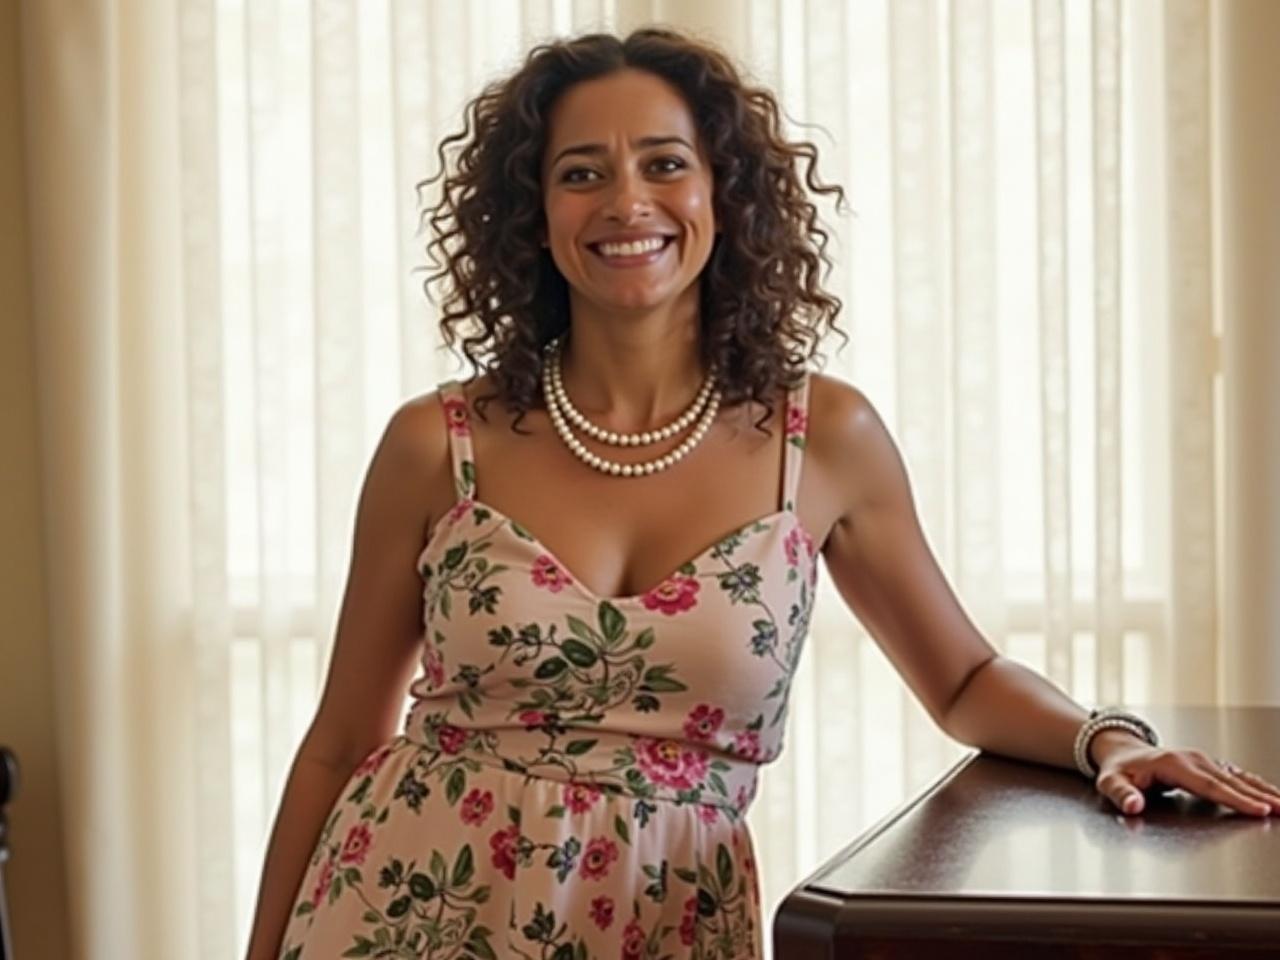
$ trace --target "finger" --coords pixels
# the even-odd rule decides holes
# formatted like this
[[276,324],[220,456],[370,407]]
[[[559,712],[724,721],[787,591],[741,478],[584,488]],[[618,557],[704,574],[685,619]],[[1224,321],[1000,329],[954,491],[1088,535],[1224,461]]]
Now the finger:
[[1240,771],[1239,778],[1250,786],[1256,787],[1270,798],[1272,804],[1280,804],[1280,787],[1250,771]]
[[1105,774],[1096,780],[1097,789],[1105,796],[1125,815],[1139,814],[1145,807],[1145,800],[1142,793],[1122,774],[1117,772]]
[[1248,791],[1251,796],[1263,802],[1268,803],[1273,813],[1280,813],[1280,789],[1270,783],[1258,775],[1246,770],[1238,770],[1232,774],[1228,774],[1237,784],[1242,791]]
[[[1267,804],[1270,809],[1274,810],[1278,800],[1275,792],[1265,780],[1228,761],[1211,761],[1205,768],[1208,773],[1225,782],[1235,789],[1259,802]],[[1194,766],[1204,766],[1195,762]]]
[[1269,802],[1256,799],[1236,787],[1219,768],[1211,764],[1203,767],[1180,764],[1174,768],[1173,783],[1197,795],[1214,801],[1238,811],[1255,815],[1267,815],[1270,811]]

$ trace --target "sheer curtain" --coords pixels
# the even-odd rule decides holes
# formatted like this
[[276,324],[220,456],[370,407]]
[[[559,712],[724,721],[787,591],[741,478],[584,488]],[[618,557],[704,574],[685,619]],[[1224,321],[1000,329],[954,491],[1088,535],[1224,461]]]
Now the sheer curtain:
[[[462,105],[541,37],[667,21],[720,43],[783,99],[792,135],[818,143],[821,175],[848,188],[854,217],[823,209],[837,242],[829,287],[845,300],[849,348],[828,344],[825,371],[857,383],[877,404],[903,448],[928,536],[970,612],[1000,650],[1038,667],[1082,701],[1217,702],[1227,697],[1218,662],[1266,635],[1225,637],[1219,626],[1221,510],[1210,109],[1210,7],[1206,1],[908,0],[665,3],[660,0],[487,0],[467,3],[334,0],[193,0],[133,5],[55,0],[23,6],[34,276],[57,718],[75,956],[226,957],[242,952],[267,832],[291,755],[316,703],[348,558],[355,496],[380,429],[399,402],[463,371],[438,347],[433,311],[423,295],[416,183],[435,171],[435,143],[459,125]],[[796,677],[786,754],[768,769],[752,812],[769,913],[792,885],[961,753],[929,721],[823,576],[807,652]]]

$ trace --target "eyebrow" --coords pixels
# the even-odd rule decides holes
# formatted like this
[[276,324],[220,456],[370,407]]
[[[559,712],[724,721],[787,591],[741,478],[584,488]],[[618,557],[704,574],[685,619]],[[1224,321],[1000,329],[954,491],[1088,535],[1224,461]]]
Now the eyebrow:
[[[550,166],[554,167],[564,156],[572,154],[597,155],[607,152],[605,145],[597,143],[589,143],[570,146],[560,151],[553,160]],[[646,148],[674,143],[679,143],[693,151],[692,145],[682,137],[676,136],[647,136],[632,142],[635,146]]]

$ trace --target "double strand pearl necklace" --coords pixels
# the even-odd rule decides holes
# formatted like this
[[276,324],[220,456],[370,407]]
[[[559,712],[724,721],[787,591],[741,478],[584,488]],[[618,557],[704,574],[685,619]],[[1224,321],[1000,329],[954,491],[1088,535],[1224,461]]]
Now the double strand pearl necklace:
[[692,404],[676,420],[657,430],[638,433],[619,433],[602,428],[588,420],[570,401],[562,384],[560,362],[560,343],[554,341],[546,368],[550,375],[552,395],[567,420],[593,438],[610,445],[627,446],[647,445],[671,438],[689,426],[703,409],[711,395],[714,384],[713,378],[709,372]]
[[[553,341],[548,348],[542,379],[544,399],[549,415],[558,434],[573,453],[586,464],[602,472],[617,476],[645,476],[665,470],[681,460],[702,440],[713,421],[721,401],[721,391],[712,387],[713,377],[709,374],[690,408],[675,421],[657,431],[648,431],[637,434],[620,434],[602,429],[588,420],[569,401],[560,376],[559,341]],[[702,414],[690,435],[670,453],[650,461],[632,464],[622,464],[601,457],[591,451],[570,431],[569,419],[590,435],[607,443],[624,446],[645,445],[673,436],[691,422],[700,410]]]

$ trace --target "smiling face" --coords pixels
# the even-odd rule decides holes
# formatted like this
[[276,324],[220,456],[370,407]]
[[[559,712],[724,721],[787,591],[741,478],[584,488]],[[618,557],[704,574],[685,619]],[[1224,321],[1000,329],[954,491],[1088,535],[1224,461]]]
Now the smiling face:
[[[699,143],[693,115],[676,87],[650,72],[627,68],[566,89],[550,111],[548,139],[542,169],[543,201],[551,256],[569,284],[573,308],[648,313],[677,304],[684,297],[696,305],[698,277],[709,258],[715,237],[712,168]],[[609,241],[629,241],[640,245],[611,246]]]

